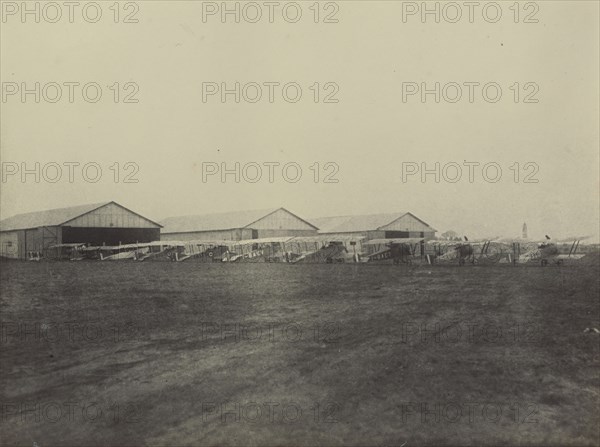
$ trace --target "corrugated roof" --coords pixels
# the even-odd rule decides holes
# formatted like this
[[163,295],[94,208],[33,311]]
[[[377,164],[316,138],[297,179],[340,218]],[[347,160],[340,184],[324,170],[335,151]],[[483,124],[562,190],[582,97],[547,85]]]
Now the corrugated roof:
[[240,211],[221,213],[202,215],[196,215],[173,217],[168,218],[160,222],[163,227],[162,234],[170,233],[211,231],[244,228],[279,209],[278,207],[273,209]]
[[101,202],[103,203],[90,204],[28,213],[19,214],[0,221],[0,231],[8,231],[35,228],[43,226],[53,226],[60,225],[75,218],[108,204],[112,202]]
[[408,213],[404,212],[392,213],[346,216],[337,216],[311,219],[311,222],[319,228],[321,233],[350,232],[369,231],[376,230],[393,222]]

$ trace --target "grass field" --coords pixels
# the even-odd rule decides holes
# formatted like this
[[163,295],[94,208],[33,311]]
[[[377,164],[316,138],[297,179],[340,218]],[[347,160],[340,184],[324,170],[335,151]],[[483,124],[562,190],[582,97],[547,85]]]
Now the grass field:
[[1,332],[2,445],[50,446],[165,445],[328,445],[599,445],[600,409],[600,336],[583,329],[600,326],[598,262],[564,266],[438,266],[146,263],[124,262],[34,263],[6,262],[1,265]]

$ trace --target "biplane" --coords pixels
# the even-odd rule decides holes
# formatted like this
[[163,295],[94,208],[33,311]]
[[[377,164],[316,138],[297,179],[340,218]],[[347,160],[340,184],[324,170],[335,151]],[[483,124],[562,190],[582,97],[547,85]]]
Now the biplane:
[[101,260],[110,260],[114,261],[127,260],[133,260],[142,262],[147,261],[167,261],[172,262],[179,261],[183,261],[194,256],[193,243],[189,242],[163,241],[154,241],[145,243],[126,244],[117,246],[109,246],[95,247],[98,251]]
[[567,253],[562,253],[557,243],[551,240],[550,236],[546,235],[544,240],[535,242],[525,241],[520,243],[520,247],[524,247],[524,252],[518,258],[518,263],[540,262],[541,266],[546,266],[550,264],[561,265],[565,263],[565,261],[582,259],[581,258],[586,255],[577,253],[581,241],[590,236],[570,239],[566,239],[556,242],[570,242]]
[[251,239],[236,241],[230,245],[230,252],[225,254],[224,262],[290,262],[290,255],[291,257],[290,246],[286,247],[286,243],[293,239],[293,237],[278,237]]
[[470,241],[465,235],[462,241],[449,241],[433,240],[427,242],[427,261],[431,264],[435,262],[456,262],[461,266],[467,264],[496,263],[506,259],[507,260],[512,259],[510,252],[505,245],[497,242],[492,239],[486,239]]
[[371,247],[375,249],[365,256],[367,262],[375,262],[379,261],[392,260],[393,264],[410,264],[417,254],[422,254],[423,250],[420,248],[424,242],[424,238],[394,238],[390,239],[372,239],[362,244],[369,252]]
[[361,236],[327,235],[311,236],[295,237],[284,244],[287,251],[288,262],[295,263],[344,263],[361,262],[361,252],[359,244],[365,238]]
[[122,244],[124,245],[112,246],[104,246],[98,247],[98,251],[99,255],[101,261],[114,261],[131,260],[135,259],[137,251],[144,251],[144,248],[139,248],[137,244]]
[[49,248],[57,251],[51,255],[52,259],[73,261],[90,260],[116,260],[135,259],[136,255],[148,251],[148,244],[127,244],[116,246],[89,246],[84,243],[64,243],[50,246]]
[[146,243],[136,244],[134,251],[133,259],[137,261],[160,260],[171,260],[169,257],[169,253],[173,248],[169,242],[165,241],[155,241]]
[[54,259],[61,260],[77,261],[85,258],[83,250],[86,247],[86,243],[65,243],[61,244],[55,244],[50,246],[49,249],[52,250],[48,256]]
[[231,256],[231,248],[234,241],[226,240],[221,241],[217,240],[199,240],[197,241],[184,241],[180,242],[168,241],[171,247],[169,251],[169,256],[173,261],[180,262],[190,261],[205,262],[221,262],[229,256]]

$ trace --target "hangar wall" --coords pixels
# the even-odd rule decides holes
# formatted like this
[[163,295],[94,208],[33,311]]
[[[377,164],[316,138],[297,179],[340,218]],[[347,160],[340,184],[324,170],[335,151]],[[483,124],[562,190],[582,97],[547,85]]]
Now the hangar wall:
[[389,231],[406,231],[416,233],[418,234],[415,237],[420,237],[418,233],[423,232],[431,232],[432,228],[415,217],[409,214],[405,214],[400,218],[389,224],[381,228],[381,229]]
[[312,232],[311,234],[316,233],[316,229],[306,222],[287,211],[283,209],[279,209],[259,220],[248,225],[248,227],[258,230],[303,230]]
[[206,231],[175,233],[160,233],[160,240],[171,241],[183,241],[204,240],[208,241],[213,240],[237,240],[250,239],[254,238],[252,229],[232,229],[228,230]]
[[47,254],[50,246],[62,243],[62,236],[61,227],[57,226],[49,226],[30,229],[2,232],[0,234],[0,249],[4,257],[26,259],[28,252],[39,252],[43,255]]
[[308,230],[294,229],[262,229],[257,231],[257,238],[282,237],[288,237],[309,236],[313,236],[318,234],[316,230],[312,229]]
[[0,232],[0,256],[7,258],[16,259],[19,257],[19,236],[18,231],[10,231],[6,232]]
[[75,227],[65,226],[61,228],[62,230],[62,243],[88,243],[96,246],[107,245],[109,246],[123,244],[150,242],[160,240],[160,229],[156,228],[123,228],[89,227]]
[[109,203],[107,205],[69,221],[64,224],[73,227],[83,227],[104,228],[109,227],[132,228],[156,228],[156,225],[151,222],[147,219],[134,213],[115,203]]

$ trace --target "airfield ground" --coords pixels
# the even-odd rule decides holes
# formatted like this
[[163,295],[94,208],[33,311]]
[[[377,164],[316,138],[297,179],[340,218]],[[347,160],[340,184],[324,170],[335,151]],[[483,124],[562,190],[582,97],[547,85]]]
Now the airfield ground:
[[600,328],[598,256],[576,265],[556,266],[448,266],[227,264],[109,262],[49,263],[4,262],[1,266],[1,444],[30,446],[169,445],[309,446],[318,445],[600,445],[600,335],[585,328]]

